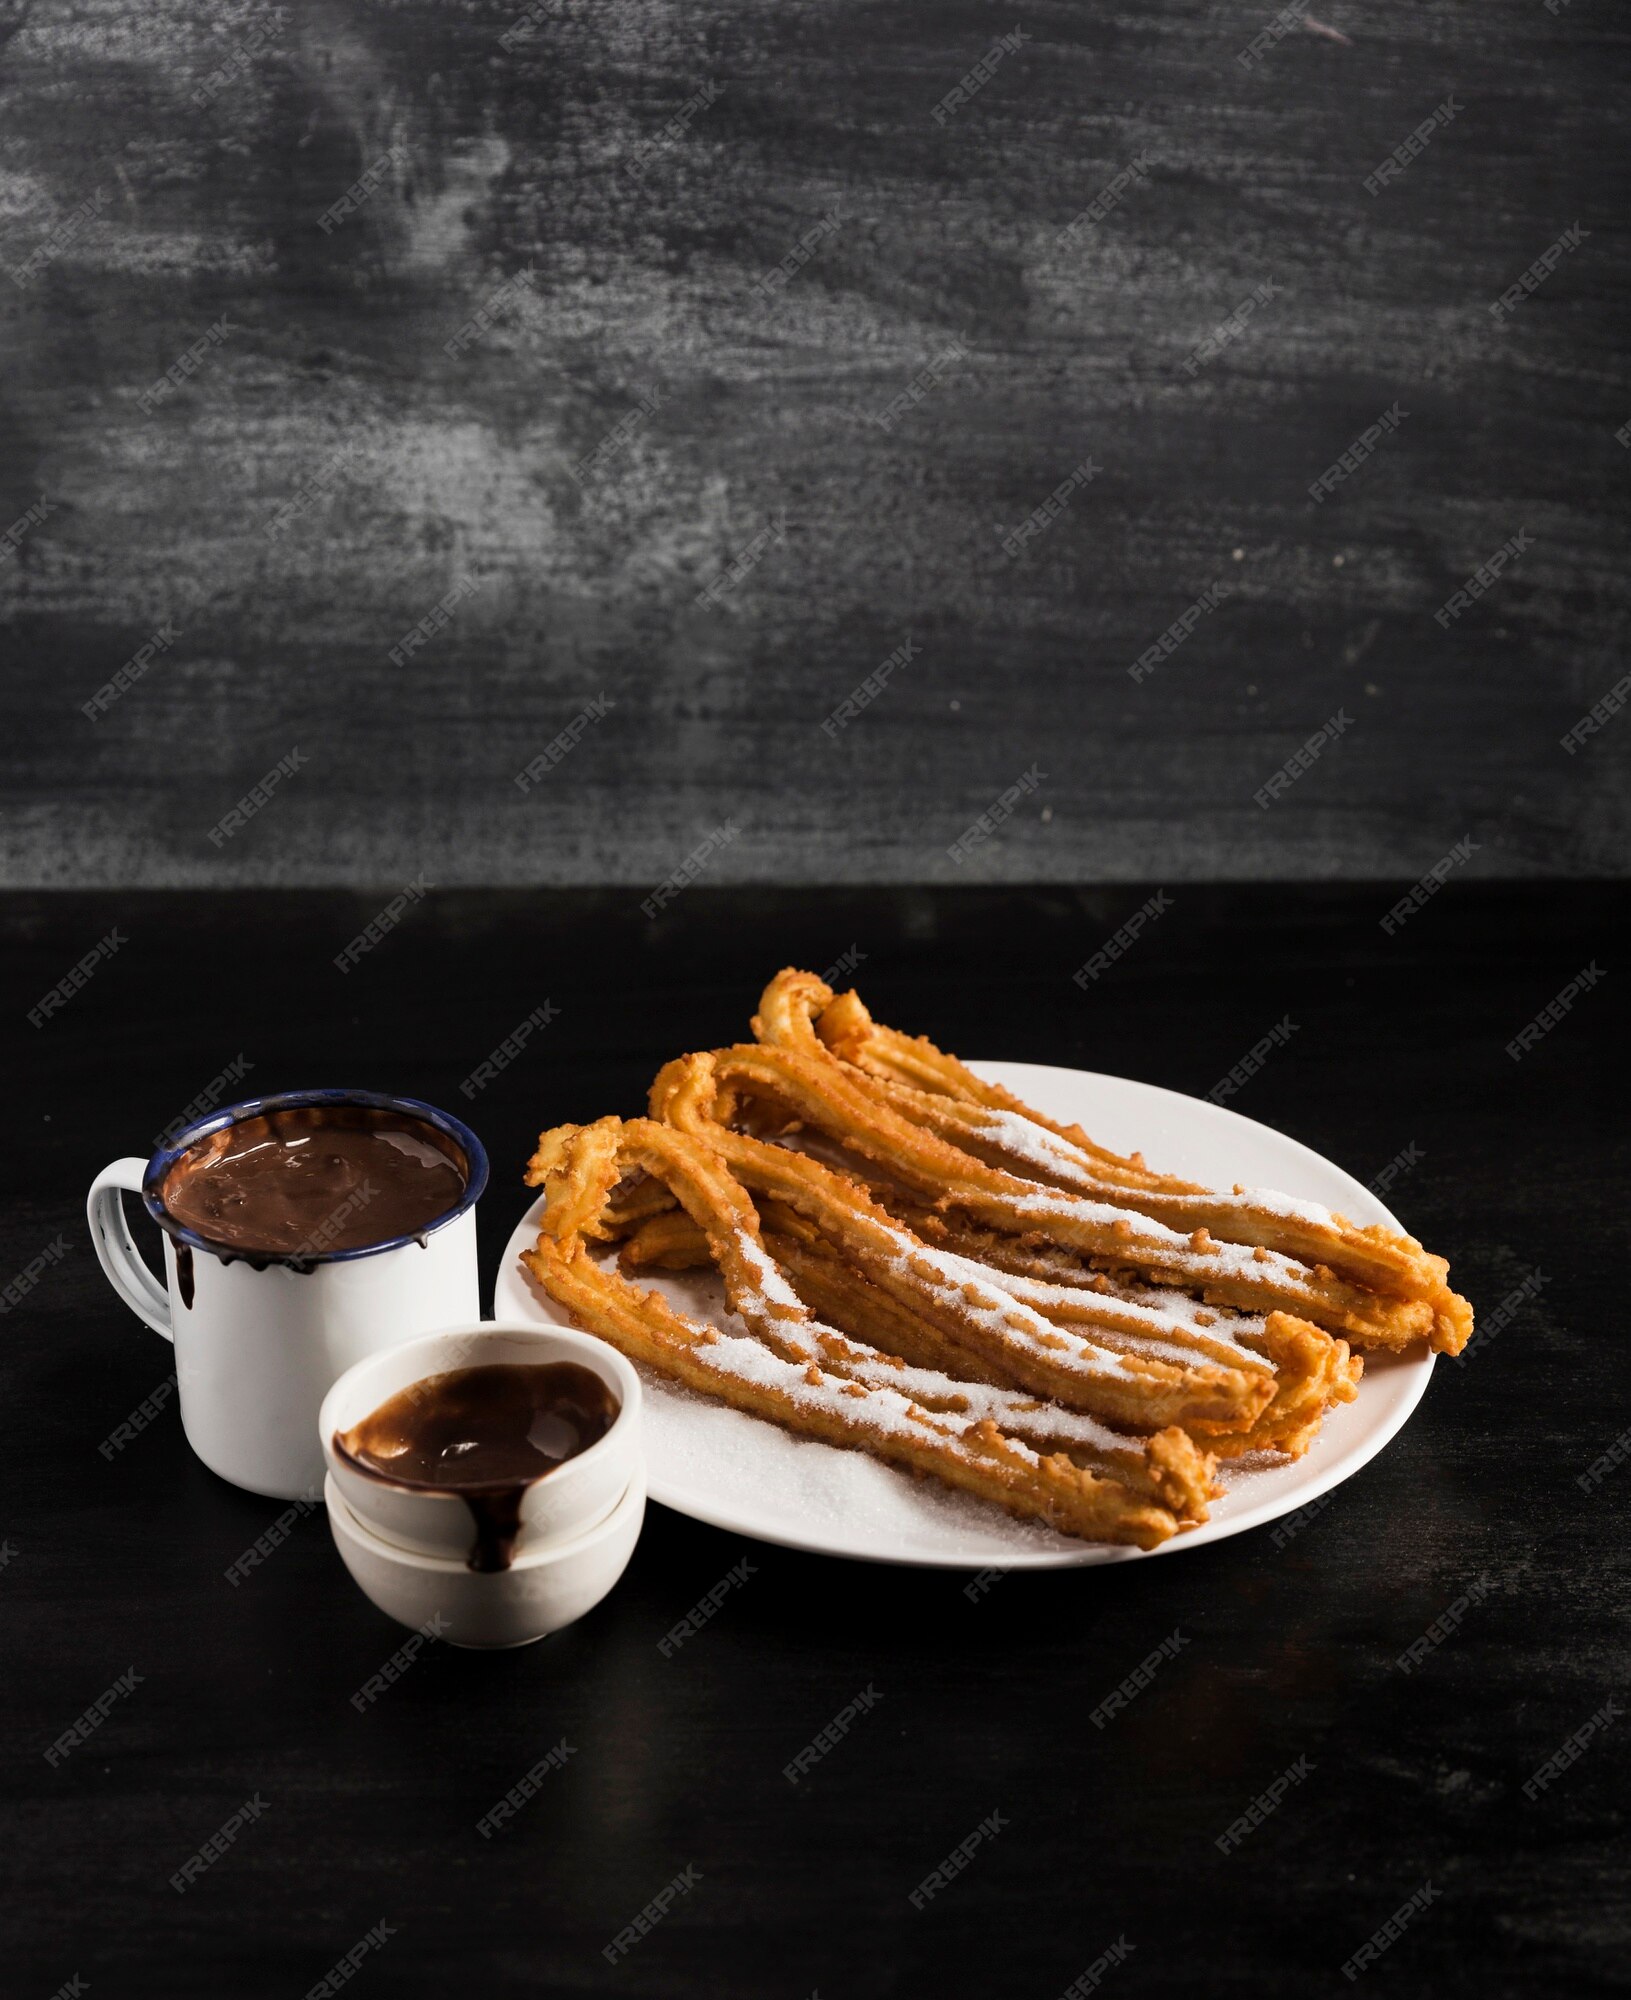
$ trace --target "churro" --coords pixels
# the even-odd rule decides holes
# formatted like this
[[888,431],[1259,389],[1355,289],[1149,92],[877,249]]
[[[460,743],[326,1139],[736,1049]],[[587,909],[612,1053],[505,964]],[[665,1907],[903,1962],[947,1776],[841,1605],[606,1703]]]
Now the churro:
[[[1471,1333],[1471,1306],[1448,1287],[1446,1261],[1426,1252],[1418,1241],[1376,1225],[1362,1228],[1317,1203],[1239,1184],[1227,1193],[1150,1171],[1141,1155],[1120,1156],[1092,1142],[1078,1126],[1060,1126],[922,1038],[911,1039],[876,1024],[856,994],[836,996],[815,976],[787,968],[764,991],[753,1025],[760,1041],[818,1062],[821,1055],[870,1084],[878,1104],[961,1153],[965,1161],[1031,1185],[1077,1194],[1096,1204],[1125,1208],[1197,1241],[1265,1250],[1310,1267],[1314,1286],[1327,1289],[1334,1322],[1313,1309],[1311,1296],[1247,1299],[1239,1278],[1212,1282],[1221,1301],[1293,1308],[1360,1345],[1401,1347],[1424,1335],[1437,1351],[1458,1353]],[[1356,1309],[1355,1287],[1417,1310]],[[1059,1218],[1041,1210],[1036,1234],[1053,1235]],[[1171,1261],[1142,1255],[1126,1261],[1167,1271]],[[872,1152],[893,1173],[903,1173],[900,1159]],[[1114,1255],[1088,1243],[1093,1255]]]
[[[1262,1371],[1195,1361],[1188,1365],[1110,1350],[1076,1330],[1067,1337],[1031,1305],[1006,1293],[992,1275],[927,1245],[882,1210],[853,1182],[806,1156],[735,1130],[720,1117],[719,1070],[738,1050],[686,1056],[667,1065],[652,1086],[651,1111],[718,1152],[735,1176],[757,1197],[774,1197],[811,1219],[859,1270],[954,1342],[997,1368],[1005,1380],[1111,1422],[1153,1427],[1203,1418],[1227,1425],[1250,1422],[1272,1398],[1272,1380]],[[722,1105],[727,1115],[735,1103],[728,1090]]]
[[[1078,1536],[1152,1546],[1206,1517],[1217,1462],[1266,1451],[1292,1458],[1307,1450],[1328,1412],[1356,1395],[1363,1347],[1461,1349],[1471,1329],[1471,1307],[1449,1288],[1447,1265],[1402,1232],[1358,1225],[1319,1204],[1240,1184],[1225,1192],[1154,1171],[1140,1153],[1118,1154],[983,1079],[933,1043],[877,1024],[858,997],[790,968],[765,987],[749,1042],[675,1058],[654,1079],[647,1115],[543,1132],[526,1178],[544,1191],[537,1245],[524,1258],[535,1281],[581,1323],[672,1380],[802,1435],[866,1451]],[[718,1273],[727,1309],[722,1326],[689,1317],[627,1275],[642,1270]]]
[[[1180,1431],[1154,1439],[1123,1438],[1084,1418],[1044,1411],[1029,1398],[907,1367],[822,1325],[780,1276],[762,1248],[754,1205],[717,1156],[679,1131],[644,1120],[604,1119],[589,1127],[560,1127],[542,1137],[528,1180],[546,1191],[539,1241],[524,1259],[539,1284],[586,1325],[626,1353],[687,1385],[823,1442],[865,1449],[1078,1536],[1154,1547],[1203,1511],[1211,1485],[1210,1458]],[[634,1166],[666,1182],[703,1234],[726,1285],[728,1301],[753,1332],[741,1337],[691,1320],[590,1257],[586,1241],[624,1171]],[[1005,1417],[1054,1449],[1045,1454],[1002,1425]]]

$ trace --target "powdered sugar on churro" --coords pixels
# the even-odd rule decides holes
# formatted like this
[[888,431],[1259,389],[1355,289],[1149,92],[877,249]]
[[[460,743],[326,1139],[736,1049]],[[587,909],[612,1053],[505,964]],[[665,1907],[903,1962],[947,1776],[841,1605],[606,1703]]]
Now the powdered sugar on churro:
[[[804,1348],[823,1369],[831,1368],[847,1380],[912,1399],[931,1416],[957,1430],[988,1419],[1011,1437],[1046,1439],[1050,1450],[1067,1448],[1094,1455],[1107,1466],[1142,1467],[1144,1440],[1120,1434],[1086,1413],[1068,1410],[1025,1391],[966,1381],[935,1370],[905,1363],[816,1320],[762,1245],[744,1230],[733,1235],[737,1252],[759,1281],[740,1295],[726,1323],[752,1333],[754,1320],[773,1319],[767,1309],[771,1301],[792,1307],[798,1320],[774,1319],[779,1336]],[[1168,1353],[1180,1365],[1193,1365],[1194,1355],[1174,1346]],[[1266,1365],[1242,1349],[1242,1361],[1257,1368]],[[969,1273],[978,1280],[985,1275],[981,1267],[968,1264]]]
[[1252,1348],[1240,1344],[1263,1335],[1265,1316],[1202,1303],[1200,1299],[1173,1287],[1145,1285],[1100,1274],[1093,1286],[1094,1292],[1125,1307],[1153,1312],[1175,1329],[1240,1351],[1250,1360],[1262,1360]]
[[[692,1331],[705,1336],[692,1352],[692,1360],[720,1379],[775,1391],[799,1409],[831,1416],[846,1426],[864,1426],[882,1436],[919,1439],[931,1431],[952,1448],[961,1448],[963,1437],[988,1412],[924,1410],[906,1394],[881,1382],[859,1382],[824,1371],[816,1360],[786,1360],[751,1334],[733,1334],[718,1326],[685,1318]],[[1041,1456],[1009,1435],[1004,1446],[1026,1466],[1040,1466]],[[1103,1429],[1102,1451],[1129,1447],[1129,1441]],[[815,1323],[809,1332],[844,1337]]]
[[1287,1195],[1279,1191],[1255,1187],[1241,1187],[1230,1195],[1216,1194],[1209,1197],[1223,1207],[1237,1202],[1243,1207],[1257,1209],[1282,1218],[1301,1221],[1320,1228],[1336,1228],[1340,1226],[1333,1212],[1320,1204]]
[[1129,1463],[1142,1462],[1144,1442],[1111,1429],[1085,1413],[1073,1411],[1019,1391],[965,1381],[931,1370],[907,1366],[895,1367],[881,1354],[876,1363],[864,1363],[850,1374],[883,1387],[893,1382],[937,1419],[946,1414],[938,1405],[952,1397],[964,1404],[956,1419],[969,1423],[990,1420],[1011,1437],[1028,1431],[1047,1436],[1051,1447],[1079,1449]]
[[[1062,1177],[1084,1192],[1101,1191],[1108,1184],[1092,1159],[1072,1143],[1016,1112],[982,1108],[979,1131],[1014,1157]],[[1230,1191],[1206,1190],[1194,1193],[1191,1199],[1215,1209],[1254,1212],[1326,1229],[1339,1227],[1331,1210],[1316,1202],[1296,1198],[1273,1189],[1239,1185]],[[1157,1187],[1147,1191],[1170,1199],[1183,1192]]]
[[[736,1335],[713,1327],[711,1339],[695,1353],[711,1374],[785,1394],[801,1409],[838,1415],[845,1423],[863,1422],[882,1433],[903,1436],[921,1435],[926,1423],[949,1438],[957,1438],[975,1419],[942,1413],[910,1415],[914,1406],[908,1397],[888,1388],[849,1383],[820,1369],[818,1364],[785,1360],[752,1335]],[[1038,1458],[1026,1446],[1015,1446],[1035,1464]]]
[[899,1231],[890,1230],[897,1251],[889,1266],[899,1275],[926,1289],[941,1303],[970,1318],[997,1341],[1039,1348],[1050,1364],[1069,1371],[1099,1376],[1132,1376],[1122,1356],[1074,1341],[1062,1345],[1057,1329],[1039,1312],[1002,1291],[983,1267],[923,1243]]
[[[1144,1440],[1119,1433],[1085,1413],[1070,1411],[1024,1391],[965,1381],[934,1370],[901,1363],[814,1318],[787,1287],[805,1322],[785,1333],[810,1353],[808,1361],[786,1360],[752,1335],[749,1324],[720,1299],[699,1322],[694,1305],[683,1315],[691,1325],[705,1324],[715,1336],[701,1352],[707,1364],[736,1379],[781,1388],[807,1408],[839,1408],[846,1417],[860,1409],[869,1422],[875,1413],[874,1397],[886,1399],[875,1410],[889,1416],[878,1427],[899,1430],[895,1419],[922,1425],[918,1418],[907,1419],[900,1413],[914,1406],[937,1427],[954,1436],[983,1421],[995,1422],[1012,1441],[1017,1430],[1047,1437],[1051,1449],[1072,1448],[1128,1464],[1143,1462]],[[830,1363],[817,1349],[824,1339],[855,1360]],[[749,1313],[764,1307],[764,1297],[751,1295],[740,1302]],[[753,1246],[785,1289],[786,1281],[760,1246]],[[864,1403],[844,1382],[865,1386],[868,1399]],[[822,1375],[819,1385],[807,1380],[812,1362]],[[702,1289],[700,1273],[691,1286]],[[738,1238],[739,1248],[752,1239]]]
[[1098,1224],[1126,1231],[1130,1256],[1134,1247],[1145,1258],[1153,1251],[1161,1253],[1161,1262],[1198,1285],[1228,1279],[1259,1283],[1268,1278],[1313,1300],[1319,1297],[1309,1268],[1281,1254],[1258,1247],[1209,1239],[1206,1249],[1196,1249],[1190,1236],[1133,1211],[1083,1199],[1054,1190],[1038,1188],[1031,1194],[997,1197],[1008,1209],[1044,1222]]
[[1088,1169],[1080,1149],[1034,1121],[1010,1110],[979,1107],[979,1120],[977,1128],[981,1135],[1015,1157],[1047,1170],[1065,1174],[1084,1185],[1088,1183]]
[[851,1541],[889,1553],[894,1560],[1002,1564],[1020,1559],[1075,1563],[1119,1560],[1126,1551],[1075,1541],[1038,1521],[1012,1516],[980,1499],[933,1480],[913,1478],[881,1460],[798,1435],[681,1386],[644,1364],[636,1363],[652,1415],[647,1453],[652,1478],[673,1488],[709,1496],[734,1523],[769,1503],[802,1538]]
[[[1116,1287],[1106,1280],[1103,1290],[1061,1285],[1005,1272],[946,1251],[939,1254],[953,1265],[1046,1314],[1048,1307],[1100,1313],[1117,1321],[1117,1332],[1141,1341],[1135,1351],[1193,1366],[1197,1358],[1194,1340],[1202,1340],[1217,1358],[1245,1368],[1264,1369],[1269,1364],[1232,1336],[1262,1330],[1262,1317],[1228,1316],[1205,1308],[1183,1294],[1154,1291],[1148,1297],[1134,1297],[1131,1288]],[[1209,1324],[1196,1321],[1195,1312],[1205,1313]]]
[[753,1237],[742,1231],[736,1238],[738,1252],[753,1272],[762,1302],[790,1309],[802,1320],[808,1318],[808,1310],[776,1264]]

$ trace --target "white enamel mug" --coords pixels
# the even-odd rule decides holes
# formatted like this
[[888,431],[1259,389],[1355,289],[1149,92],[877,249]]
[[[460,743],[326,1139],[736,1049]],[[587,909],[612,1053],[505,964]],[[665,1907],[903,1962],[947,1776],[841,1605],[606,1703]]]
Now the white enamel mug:
[[[489,1176],[485,1150],[464,1123],[416,1099],[355,1090],[307,1090],[260,1098],[223,1108],[189,1126],[146,1161],[130,1156],[105,1167],[90,1187],[87,1214],[93,1245],[113,1289],[140,1318],[174,1344],[181,1419],[191,1448],[214,1473],[251,1492],[279,1498],[318,1498],[326,1471],[316,1420],[332,1383],[360,1360],[433,1331],[479,1319],[475,1207]],[[223,1251],[167,1215],[158,1194],[179,1155],[206,1135],[251,1116],[315,1105],[358,1105],[376,1108],[429,1127],[465,1170],[466,1184],[458,1203],[420,1233],[354,1249],[321,1250],[296,1262]],[[166,1284],[161,1285],[133,1241],[123,1209],[123,1193],[137,1193],[163,1233]]]

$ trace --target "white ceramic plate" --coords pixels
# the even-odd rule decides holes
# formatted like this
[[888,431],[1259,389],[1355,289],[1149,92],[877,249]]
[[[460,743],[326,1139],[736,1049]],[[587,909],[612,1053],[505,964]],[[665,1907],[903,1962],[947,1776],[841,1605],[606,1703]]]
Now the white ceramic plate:
[[[703,1522],[765,1542],[859,1560],[936,1567],[1050,1568],[1135,1560],[1192,1549],[1298,1510],[1358,1471],[1395,1436],[1424,1394],[1434,1359],[1424,1351],[1403,1357],[1369,1354],[1357,1400],[1330,1413],[1314,1446],[1295,1464],[1241,1464],[1224,1470],[1229,1491],[1211,1506],[1209,1521],[1150,1551],[1078,1542],[855,1452],[804,1439],[673,1386],[644,1368],[649,1498]],[[1026,1063],[982,1062],[971,1066],[1062,1122],[1077,1121],[1100,1143],[1122,1152],[1140,1151],[1158,1168],[1211,1186],[1258,1185],[1324,1203],[1357,1222],[1400,1227],[1385,1207],[1352,1177],[1307,1147],[1237,1113],[1154,1086],[1095,1073]],[[540,1291],[518,1260],[536,1238],[536,1202],[514,1231],[496,1285],[495,1317],[502,1321],[571,1323],[567,1315]],[[689,1314],[719,1323],[726,1317],[718,1278],[681,1273],[642,1277]]]

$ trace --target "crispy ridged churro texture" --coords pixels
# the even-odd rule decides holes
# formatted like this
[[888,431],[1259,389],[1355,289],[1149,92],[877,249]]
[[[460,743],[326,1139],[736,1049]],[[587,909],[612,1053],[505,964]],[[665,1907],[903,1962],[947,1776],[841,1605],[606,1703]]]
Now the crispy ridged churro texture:
[[[1038,1281],[925,1242],[891,1220],[856,1183],[809,1158],[722,1127],[716,1113],[740,1106],[730,1090],[717,1089],[718,1070],[736,1050],[680,1059],[664,1068],[652,1090],[653,1109],[718,1149],[774,1217],[789,1208],[834,1249],[846,1271],[880,1290],[917,1325],[915,1339],[894,1328],[895,1343],[907,1357],[1028,1386],[1054,1399],[1123,1424],[1171,1423],[1229,1439],[1229,1454],[1270,1449],[1296,1456],[1305,1450],[1329,1401],[1346,1399],[1358,1367],[1344,1341],[1302,1320],[1281,1316],[1304,1337],[1279,1340],[1276,1360],[1264,1344],[1264,1320],[1208,1308],[1177,1291],[1121,1283],[1087,1272],[1074,1285]],[[1106,1379],[1106,1353],[1138,1372],[1138,1404],[1130,1403],[1127,1379]],[[819,1271],[809,1277],[831,1303],[847,1280]],[[1181,1370],[1186,1392],[1174,1401],[1171,1369]],[[1215,1399],[1220,1390],[1232,1402],[1231,1414],[1220,1416]],[[947,1343],[963,1356],[960,1366],[947,1359]]]
[[[845,1350],[829,1340],[824,1351],[825,1363],[852,1377],[906,1390],[928,1408],[963,1410],[973,1407],[1037,1449],[1059,1450],[1094,1469],[1102,1458],[1124,1482],[1169,1506],[1186,1519],[1203,1519],[1212,1488],[1208,1457],[1177,1427],[1143,1438],[1116,1438],[1109,1457],[1104,1450],[1114,1435],[1095,1421],[1019,1391],[1005,1391],[996,1377],[852,1269],[803,1218],[780,1204],[766,1204],[764,1244],[775,1263],[821,1320],[866,1344]],[[706,1236],[687,1215],[660,1218],[626,1242],[618,1260],[626,1268],[699,1269],[713,1264]]]
[[[1034,1399],[912,1368],[821,1324],[764,1253],[754,1203],[717,1154],[679,1130],[647,1120],[602,1119],[590,1127],[560,1127],[542,1136],[527,1177],[546,1191],[540,1239],[524,1261],[541,1286],[584,1324],[638,1360],[748,1412],[829,1443],[864,1449],[1078,1536],[1155,1547],[1188,1519],[1202,1518],[1212,1483],[1211,1459],[1180,1432],[1153,1440],[1118,1436],[1084,1416],[1045,1408]],[[584,1245],[623,1174],[636,1168],[667,1184],[701,1234],[726,1284],[728,1302],[752,1331],[744,1338],[690,1320],[592,1260]]]
[[1202,1424],[1194,1427],[1203,1443],[1220,1457],[1231,1458],[1269,1449],[1294,1458],[1302,1456],[1319,1431],[1327,1408],[1355,1399],[1363,1365],[1344,1343],[1316,1327],[1286,1314],[1272,1313],[1265,1318],[1261,1333],[1244,1336],[1275,1366],[1277,1394],[1251,1426],[1229,1430]]
[[[1012,1297],[977,1267],[953,1264],[876,1206],[858,1185],[806,1156],[735,1131],[714,1114],[736,1100],[719,1090],[719,1070],[741,1050],[688,1056],[664,1067],[652,1089],[652,1111],[716,1151],[757,1198],[775,1198],[804,1215],[842,1250],[845,1259],[960,1348],[969,1351],[1011,1383],[1115,1423],[1152,1428],[1202,1417],[1230,1426],[1251,1421],[1272,1396],[1272,1382],[1259,1371],[1200,1362],[1181,1363],[1111,1350],[1078,1329],[1066,1336],[1025,1302]],[[750,1049],[747,1053],[769,1059],[775,1052]]]
[[[1181,1357],[1183,1337],[1193,1337],[1201,1354],[1256,1365],[1274,1374],[1274,1397],[1250,1423],[1227,1426],[1196,1420],[1191,1426],[1213,1453],[1229,1459],[1254,1450],[1299,1457],[1312,1441],[1327,1407],[1353,1399],[1363,1365],[1345,1343],[1304,1321],[1280,1313],[1261,1318],[1217,1313],[1195,1304],[1174,1323],[1174,1294],[1155,1295],[1130,1287],[1118,1290],[1100,1277],[1105,1290],[1093,1300],[1112,1322],[1118,1314],[1133,1346]],[[999,1377],[866,1279],[802,1217],[777,1202],[761,1204],[765,1247],[805,1300],[829,1323],[913,1362],[985,1382]],[[620,1260],[626,1268],[697,1269],[711,1264],[706,1239],[687,1215],[659,1216],[625,1243]],[[1076,1288],[1044,1284],[1026,1286],[1018,1293],[1065,1325],[1087,1304]],[[1119,1332],[1114,1324],[1100,1326],[1098,1338],[1114,1343]]]
[[843,1067],[788,1050],[748,1044],[711,1052],[710,1105],[702,1116],[725,1131],[749,1103],[774,1102],[785,1121],[806,1124],[874,1164],[933,1204],[958,1209],[986,1225],[1069,1249],[1105,1264],[1197,1290],[1213,1301],[1252,1310],[1283,1310],[1308,1318],[1349,1340],[1391,1337],[1387,1344],[1429,1332],[1434,1314],[1425,1302],[1388,1298],[1266,1248],[1215,1241],[1203,1227],[1189,1234],[1113,1205],[1031,1182],[984,1163],[906,1120]]
[[[1424,1336],[1436,1350],[1458,1353],[1471,1333],[1471,1307],[1447,1283],[1447,1264],[1412,1239],[1376,1225],[1362,1228],[1318,1204],[1240,1185],[1225,1193],[1150,1171],[1140,1155],[1120,1156],[1094,1144],[1079,1127],[1058,1125],[931,1044],[878,1026],[853,992],[837,999],[819,978],[787,968],[767,986],[752,1025],[762,1045],[788,1059],[779,1084],[758,1078],[759,1090],[797,1104],[799,1113],[932,1201],[958,1206],[980,1221],[1172,1282],[1198,1285],[1219,1302],[1297,1312],[1358,1345],[1400,1348]],[[1150,1223],[1188,1239],[1193,1251],[1214,1253],[1211,1269],[1187,1264],[1174,1244],[1151,1236]],[[808,1093],[824,1056],[832,1076],[824,1123]],[[1131,1224],[1125,1247],[1105,1239],[1103,1210],[1123,1209]],[[871,1098],[873,1119],[845,1139],[836,1122],[855,1117],[856,1098]],[[901,1135],[902,1125],[915,1127],[927,1142],[916,1150]],[[1252,1262],[1275,1267],[1251,1271],[1230,1248],[1251,1251]],[[1086,1213],[1098,1210],[1097,1238]]]
[[[1461,1348],[1471,1330],[1471,1307],[1448,1288],[1446,1264],[1410,1238],[1265,1189],[1214,1190],[1151,1170],[1141,1154],[1119,1155],[980,1078],[944,1050],[875,1023],[858,997],[791,968],[769,982],[752,1023],[756,1042],[679,1057],[658,1074],[647,1118],[560,1127],[542,1134],[527,1176],[545,1195],[531,1275],[581,1323],[672,1379],[807,1436],[872,1453],[1079,1536],[1152,1546],[1205,1516],[1218,1459],[1305,1452],[1329,1410],[1356,1395],[1362,1346]],[[733,1330],[692,1320],[623,1274],[644,1268],[719,1272]]]

